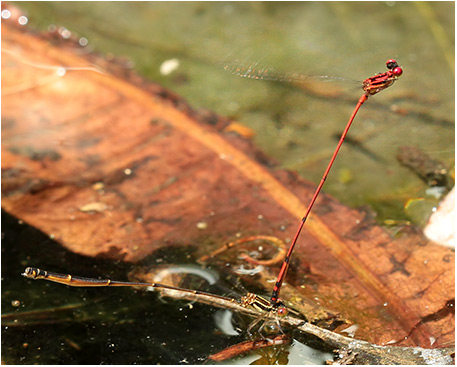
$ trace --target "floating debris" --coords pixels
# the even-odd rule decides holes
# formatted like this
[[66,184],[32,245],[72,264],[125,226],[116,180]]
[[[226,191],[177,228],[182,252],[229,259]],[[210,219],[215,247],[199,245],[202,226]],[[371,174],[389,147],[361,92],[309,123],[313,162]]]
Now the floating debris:
[[398,149],[397,158],[400,163],[411,170],[430,186],[447,186],[448,177],[448,171],[444,163],[433,159],[428,155],[415,147],[402,146]]

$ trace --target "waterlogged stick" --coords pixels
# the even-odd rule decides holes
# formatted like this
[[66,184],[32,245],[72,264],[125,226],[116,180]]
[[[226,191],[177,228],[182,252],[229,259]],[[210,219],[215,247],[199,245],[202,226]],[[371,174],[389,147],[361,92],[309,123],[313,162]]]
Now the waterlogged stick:
[[40,279],[62,284],[75,287],[149,287],[163,292],[163,295],[178,299],[185,299],[191,301],[196,301],[214,306],[237,311],[249,314],[253,316],[261,316],[270,315],[284,317],[290,313],[294,314],[298,317],[304,317],[296,311],[286,307],[283,304],[272,306],[268,300],[252,293],[248,293],[239,300],[222,296],[216,295],[201,291],[188,289],[152,282],[140,282],[118,281],[107,279],[98,279],[51,272],[32,267],[27,267],[22,275],[27,278],[36,280]]

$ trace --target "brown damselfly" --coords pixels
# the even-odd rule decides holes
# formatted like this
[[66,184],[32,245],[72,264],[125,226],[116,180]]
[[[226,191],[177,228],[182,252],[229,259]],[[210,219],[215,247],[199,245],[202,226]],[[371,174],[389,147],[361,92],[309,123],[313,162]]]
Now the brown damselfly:
[[154,282],[143,282],[117,281],[109,279],[98,279],[51,272],[32,267],[27,267],[22,275],[27,278],[32,279],[40,279],[75,287],[146,287],[163,291],[168,295],[177,298],[200,302],[223,308],[233,309],[256,316],[265,314],[274,315],[281,317],[291,313],[297,317],[304,317],[296,311],[287,307],[283,304],[277,304],[272,306],[268,300],[253,293],[249,293],[239,299],[231,298],[213,294],[197,290],[193,290]]

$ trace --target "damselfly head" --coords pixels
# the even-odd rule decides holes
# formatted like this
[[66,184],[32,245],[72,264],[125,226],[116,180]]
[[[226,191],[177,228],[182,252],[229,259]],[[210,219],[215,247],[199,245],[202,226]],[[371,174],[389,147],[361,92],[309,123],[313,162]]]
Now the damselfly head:
[[287,308],[285,306],[281,306],[277,308],[276,312],[277,316],[282,317],[286,316],[289,312]]
[[393,59],[389,59],[386,63],[387,68],[393,73],[393,75],[397,77],[401,76],[403,72],[401,67],[399,67],[398,63],[394,60]]

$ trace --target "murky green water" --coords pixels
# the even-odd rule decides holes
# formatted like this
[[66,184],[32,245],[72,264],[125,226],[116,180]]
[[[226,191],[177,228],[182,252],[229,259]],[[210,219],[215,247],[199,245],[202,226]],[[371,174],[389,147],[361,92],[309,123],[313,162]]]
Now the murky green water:
[[[348,144],[343,147],[324,190],[350,206],[371,205],[377,212],[381,219],[408,219],[402,206],[409,198],[424,197],[425,184],[395,160],[397,149],[403,145],[417,146],[449,167],[454,166],[454,3],[366,2],[220,3],[104,3],[100,2],[34,3],[15,4],[26,12],[31,28],[47,29],[50,24],[65,27],[89,40],[89,48],[101,53],[125,57],[133,61],[139,73],[185,97],[191,105],[231,117],[254,129],[256,146],[276,159],[282,167],[298,171],[307,180],[318,182],[337,142],[335,135],[341,133],[361,93],[361,89],[348,82],[319,84],[315,89],[301,88],[293,85],[243,79],[225,72],[223,66],[237,62],[247,65],[258,62],[284,73],[297,72],[316,75],[329,75],[360,80],[386,70],[384,64],[388,58],[395,58],[404,67],[404,75],[392,88],[372,98],[363,106],[349,135],[361,145]],[[19,274],[26,265],[53,263],[56,271],[125,279],[128,267],[79,257],[65,251],[32,229],[16,224],[17,220],[3,216],[2,220],[4,236],[2,246],[2,314],[11,314],[2,321],[2,361],[8,363],[38,364],[59,363],[168,364],[203,363],[208,355],[244,339],[244,336],[224,336],[214,323],[214,308],[196,305],[192,310],[182,302],[161,303],[156,295],[127,289],[75,289],[49,283],[23,280]],[[161,64],[170,59],[179,60],[179,67],[167,76],[160,72]],[[331,97],[326,94],[329,89],[337,93]],[[18,307],[11,305],[16,299],[21,303]]]
[[[341,133],[361,93],[361,89],[350,83],[322,83],[314,91],[285,84],[257,81],[239,78],[224,71],[223,65],[240,62],[244,65],[259,63],[286,73],[296,72],[314,75],[329,75],[359,81],[385,70],[385,61],[393,57],[403,66],[404,74],[393,87],[369,100],[362,108],[348,137],[360,143],[344,146],[324,190],[350,205],[371,205],[377,208],[384,219],[404,218],[401,208],[407,199],[424,193],[425,184],[396,161],[397,149],[403,145],[416,146],[451,168],[454,164],[454,3],[448,2],[426,4],[384,2],[364,3],[317,2],[185,3],[22,3],[20,7],[27,10],[31,26],[46,29],[51,24],[67,27],[71,31],[89,40],[89,47],[101,53],[125,57],[132,60],[140,73],[186,98],[192,106],[211,110],[221,115],[231,117],[254,129],[256,133],[255,142],[260,149],[278,160],[282,167],[296,170],[306,179],[318,182]],[[160,66],[169,59],[178,59],[179,67],[169,75],[160,74]],[[326,97],[326,89],[336,90],[336,97]]]

